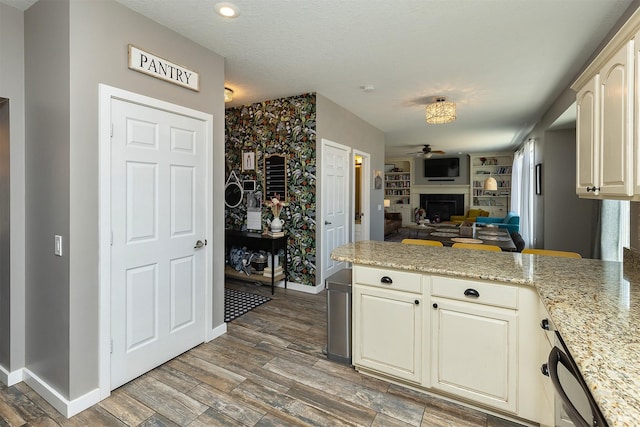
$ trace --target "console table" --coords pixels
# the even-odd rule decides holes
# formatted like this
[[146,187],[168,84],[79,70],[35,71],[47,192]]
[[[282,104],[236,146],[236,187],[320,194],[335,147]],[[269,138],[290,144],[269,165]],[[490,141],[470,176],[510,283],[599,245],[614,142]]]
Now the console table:
[[[230,266],[225,266],[225,276],[241,280],[252,281],[268,284],[270,283],[272,295],[274,294],[274,287],[275,281],[284,280],[285,290],[287,287],[287,236],[274,237],[258,233],[242,231],[226,230],[225,235],[225,247],[227,251],[232,245],[235,246],[247,247],[249,249],[270,251],[271,255],[271,267],[272,265],[271,277],[265,276],[261,273],[257,273],[249,275],[242,271],[238,271]],[[285,250],[282,262],[283,269],[281,274],[275,274],[274,261],[276,252],[281,249]]]

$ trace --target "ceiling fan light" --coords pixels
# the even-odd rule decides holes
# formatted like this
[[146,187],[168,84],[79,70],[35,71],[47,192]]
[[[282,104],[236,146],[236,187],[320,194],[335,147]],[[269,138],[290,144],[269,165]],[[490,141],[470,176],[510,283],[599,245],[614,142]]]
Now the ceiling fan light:
[[426,106],[426,122],[429,124],[443,124],[453,122],[456,118],[456,104],[453,102],[448,102],[443,98],[437,98],[436,101]]

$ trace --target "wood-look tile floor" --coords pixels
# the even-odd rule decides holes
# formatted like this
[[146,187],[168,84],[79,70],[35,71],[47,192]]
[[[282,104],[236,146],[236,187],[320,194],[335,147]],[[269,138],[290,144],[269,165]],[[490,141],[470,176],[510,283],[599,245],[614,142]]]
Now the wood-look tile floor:
[[[517,424],[392,384],[359,374],[353,368],[328,361],[321,351],[326,343],[326,294],[311,295],[277,288],[273,300],[229,323],[227,334],[191,350],[112,392],[110,397],[69,419],[65,418],[23,382],[9,388],[0,386],[0,425],[21,426],[327,426],[463,426],[513,427]],[[228,287],[268,295],[271,289],[240,282],[227,282]]]

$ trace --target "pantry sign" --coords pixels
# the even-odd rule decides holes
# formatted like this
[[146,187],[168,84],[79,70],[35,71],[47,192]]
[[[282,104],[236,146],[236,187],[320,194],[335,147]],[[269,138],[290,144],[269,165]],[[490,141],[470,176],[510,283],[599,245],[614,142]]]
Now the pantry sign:
[[183,66],[174,63],[150,53],[142,50],[132,45],[128,45],[128,67],[133,70],[179,85],[198,92],[199,90],[199,77],[198,73]]

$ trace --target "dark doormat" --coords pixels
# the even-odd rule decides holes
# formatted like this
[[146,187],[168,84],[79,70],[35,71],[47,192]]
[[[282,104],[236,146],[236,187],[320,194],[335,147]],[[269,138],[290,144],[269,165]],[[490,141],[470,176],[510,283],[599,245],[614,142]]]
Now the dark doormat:
[[260,295],[245,292],[231,289],[225,288],[225,322],[229,322],[257,307],[271,300],[271,298]]

